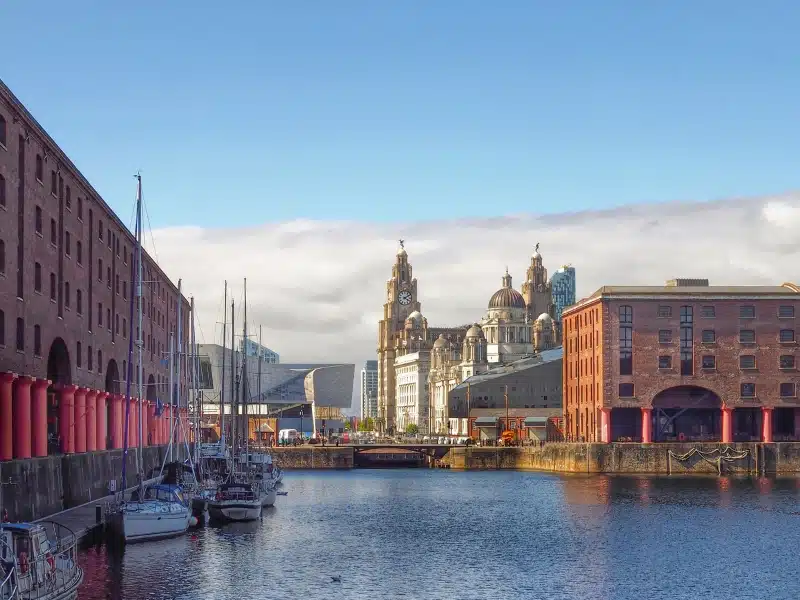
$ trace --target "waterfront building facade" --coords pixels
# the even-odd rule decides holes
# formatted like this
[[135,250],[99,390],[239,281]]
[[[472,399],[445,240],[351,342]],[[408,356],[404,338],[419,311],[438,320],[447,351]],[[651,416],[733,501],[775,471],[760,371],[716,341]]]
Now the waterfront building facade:
[[562,413],[562,370],[563,348],[544,349],[528,357],[507,364],[490,366],[484,371],[466,378],[450,390],[448,397],[448,433],[462,435],[474,435],[482,426],[495,430],[498,426],[498,420],[475,422],[477,409],[503,412],[507,408],[515,410],[518,418],[543,416],[541,409],[548,409],[547,418]]
[[521,292],[514,289],[508,268],[501,279],[501,287],[491,296],[485,314],[479,323],[447,328],[431,328],[421,312],[416,278],[412,278],[412,271],[405,248],[401,246],[397,253],[391,279],[387,283],[383,318],[379,323],[378,366],[378,431],[394,431],[398,416],[396,397],[398,388],[396,378],[397,360],[408,353],[430,352],[430,368],[428,376],[428,423],[416,423],[422,428],[434,433],[446,433],[449,422],[448,392],[466,378],[488,369],[490,364],[499,365],[516,361],[559,344],[559,331],[553,317],[554,306],[551,287],[537,244],[529,265]]
[[[49,135],[6,86],[0,80],[0,460],[44,456],[50,453],[76,453],[122,447],[123,399],[129,372],[136,373],[137,364],[127,364],[130,335],[143,342],[144,402],[147,422],[143,424],[145,445],[165,443],[168,432],[161,426],[165,420],[155,415],[157,400],[169,402],[167,356],[171,332],[184,352],[180,375],[183,390],[187,389],[185,354],[188,349],[190,315],[189,304],[151,256],[143,252],[143,330],[135,324],[133,275],[136,242],[134,236]],[[177,340],[177,303],[182,302],[182,340]],[[130,442],[135,443],[137,410],[131,410]]]
[[416,352],[405,354],[395,359],[396,401],[396,427],[398,432],[407,431],[410,425],[414,425],[422,432],[427,432],[429,425],[428,376],[430,368],[430,350],[421,350]]
[[376,360],[368,360],[365,364],[361,371],[360,386],[360,415],[362,420],[370,418],[374,420],[377,418],[378,363]]
[[240,348],[246,355],[258,358],[260,356],[262,363],[271,364],[276,364],[280,363],[280,357],[278,353],[250,339],[240,342]]
[[563,312],[564,342],[563,384],[565,428],[569,439],[606,442],[619,441],[657,442],[662,441],[771,441],[800,439],[800,414],[796,316],[800,308],[800,288],[790,282],[779,286],[710,286],[706,279],[675,279],[662,286],[605,286]]

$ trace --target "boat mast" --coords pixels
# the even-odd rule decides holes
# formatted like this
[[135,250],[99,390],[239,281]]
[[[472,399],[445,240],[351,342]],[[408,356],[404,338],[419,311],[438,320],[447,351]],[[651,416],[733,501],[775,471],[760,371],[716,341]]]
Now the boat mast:
[[191,309],[191,322],[190,326],[191,344],[191,355],[192,359],[191,364],[192,369],[191,374],[191,394],[192,406],[189,407],[193,414],[190,414],[189,422],[194,424],[193,430],[194,434],[194,443],[192,455],[192,462],[197,463],[198,441],[198,436],[200,424],[199,420],[200,408],[198,401],[199,395],[198,391],[197,370],[197,349],[195,333],[195,306],[194,297],[190,297]]
[[219,399],[220,405],[220,443],[222,452],[226,454],[225,433],[225,407],[224,398],[225,386],[226,364],[226,339],[227,309],[227,281],[225,281],[225,287],[223,307],[223,321],[222,344],[222,355],[221,382]]
[[259,325],[259,337],[258,360],[257,396],[258,400],[257,409],[256,426],[257,439],[260,445],[261,437],[260,429],[261,425],[261,413],[262,401],[261,397],[262,359],[263,350],[262,341],[262,329]]
[[[174,392],[174,332],[170,331],[169,338],[169,355],[168,360],[169,384],[169,411],[166,416],[168,420],[169,431],[168,450],[165,460],[172,461],[172,411]],[[166,405],[163,410],[167,410]]]
[[244,321],[243,325],[242,362],[242,402],[244,414],[243,422],[245,450],[245,455],[248,456],[249,446],[249,396],[247,372],[247,344],[248,340],[247,329],[247,295],[246,288],[247,281],[244,277],[244,310],[243,317]]
[[237,399],[235,391],[236,367],[235,334],[234,324],[235,326],[235,303],[232,299],[231,306],[231,353],[232,355],[231,364],[231,439],[232,455],[235,455],[236,446],[237,442],[236,437],[236,428],[238,413]]
[[[124,501],[124,492],[127,486],[127,459],[129,447],[130,405],[131,389],[133,369],[133,359],[134,337],[133,333],[134,311],[135,304],[132,297],[130,305],[130,317],[131,329],[129,341],[127,366],[125,376],[126,387],[125,400],[125,411],[123,433],[123,445],[122,478],[119,491]],[[139,231],[141,227],[140,213],[137,208],[136,214],[135,233],[134,233],[136,240],[140,239]],[[132,255],[131,276],[135,282],[137,275],[135,261],[139,259]],[[137,173],[137,198],[136,202],[138,207],[140,200],[141,176]],[[132,295],[135,288],[132,283]]]
[[[137,284],[136,288],[137,306],[137,329],[139,333],[137,341],[138,350],[137,365],[137,381],[138,415],[138,447],[137,466],[140,477],[140,488],[143,483],[143,473],[144,467],[142,458],[143,442],[143,425],[142,394],[144,333],[143,328],[143,292],[142,237],[142,228],[141,224],[142,214],[142,191],[141,174],[137,175],[138,184],[137,203],[136,209],[137,213],[136,219],[139,224],[137,228]],[[140,490],[140,498],[143,497]]]
[[[182,351],[183,353],[182,338],[182,280],[179,278],[178,285],[177,329],[177,350],[176,371],[177,383],[176,381],[177,394],[174,407],[172,412],[178,411],[175,415],[176,431],[179,429],[182,392],[181,385],[181,379],[183,371],[182,366]],[[178,452],[176,449],[176,457]],[[175,440],[176,444],[179,441]]]

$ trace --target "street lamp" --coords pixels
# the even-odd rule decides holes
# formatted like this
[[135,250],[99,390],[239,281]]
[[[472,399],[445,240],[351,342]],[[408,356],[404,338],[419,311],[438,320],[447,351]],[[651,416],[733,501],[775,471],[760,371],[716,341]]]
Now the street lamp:
[[300,418],[300,435],[301,439],[304,439],[303,432],[303,420],[304,412],[302,407],[301,406],[299,414]]

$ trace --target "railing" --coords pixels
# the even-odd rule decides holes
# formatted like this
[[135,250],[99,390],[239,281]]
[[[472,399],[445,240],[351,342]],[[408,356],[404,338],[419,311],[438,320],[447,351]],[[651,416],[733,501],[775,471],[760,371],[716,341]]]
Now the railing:
[[7,545],[4,539],[0,537],[0,549],[6,548],[4,553],[6,556],[10,556],[12,560],[0,565],[0,575],[6,573],[0,584],[0,597],[4,600],[14,600],[16,597],[18,585],[17,586],[16,567],[13,561],[14,558],[13,549]]
[[[73,531],[65,526],[51,521],[39,522],[45,529],[50,545],[48,549],[42,548],[42,554],[30,559],[28,570],[31,576],[20,580],[19,592],[25,592],[29,598],[41,598],[52,594],[57,590],[69,588],[77,585],[77,580],[80,576],[80,571],[77,560],[77,539]],[[27,583],[27,589],[22,589],[22,584]]]
[[214,501],[220,502],[233,501],[256,502],[256,494],[253,492],[220,492],[215,496]]

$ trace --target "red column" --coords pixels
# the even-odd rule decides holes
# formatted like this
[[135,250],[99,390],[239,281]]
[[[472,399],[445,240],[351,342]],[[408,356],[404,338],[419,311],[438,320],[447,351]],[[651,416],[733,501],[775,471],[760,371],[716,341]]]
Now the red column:
[[17,376],[15,373],[8,372],[0,373],[0,461],[13,459],[13,383]]
[[71,454],[75,452],[74,411],[74,396],[77,386],[73,385],[61,385],[58,390],[59,396],[59,424],[58,431],[60,439],[61,451],[65,454]]
[[155,402],[149,402],[147,412],[147,425],[148,433],[150,437],[149,442],[153,445],[158,445],[157,421],[155,417]]
[[612,428],[611,409],[609,408],[601,408],[601,442],[606,443],[611,443],[611,426]]
[[131,398],[129,404],[130,409],[129,420],[128,445],[129,447],[133,447],[137,446],[138,440],[138,415],[136,398]]
[[96,402],[98,392],[89,388],[86,393],[86,425],[85,429],[86,447],[86,451],[91,452],[97,450],[97,411]]
[[642,411],[642,444],[648,444],[652,443],[652,433],[651,429],[652,423],[652,408],[648,407],[641,408]]
[[117,394],[113,394],[110,396],[111,408],[111,422],[109,425],[111,429],[111,435],[112,449],[118,449],[122,448],[123,441],[122,436],[122,423],[124,418],[123,411],[123,397]]
[[44,457],[48,455],[48,442],[47,405],[48,401],[47,394],[48,388],[52,381],[45,379],[38,379],[33,383],[31,392],[32,396],[31,403],[32,439],[32,456],[37,457]]
[[108,393],[103,391],[97,391],[95,404],[96,406],[96,450],[107,450],[107,405]]
[[75,427],[75,453],[85,453],[87,440],[87,409],[86,394],[88,389],[84,387],[79,387],[75,392]]
[[14,458],[21,459],[31,458],[32,452],[31,392],[31,386],[34,379],[28,376],[20,376],[16,381],[14,387],[13,418],[14,437],[13,442],[13,450]]
[[732,430],[732,409],[723,405],[722,410],[722,435],[721,442],[727,444],[732,443],[733,439]]
[[773,443],[772,415],[773,409],[770,407],[762,407],[762,436],[763,442],[768,443]]

